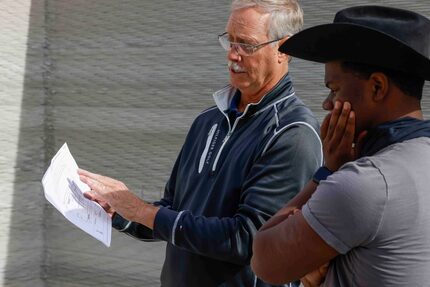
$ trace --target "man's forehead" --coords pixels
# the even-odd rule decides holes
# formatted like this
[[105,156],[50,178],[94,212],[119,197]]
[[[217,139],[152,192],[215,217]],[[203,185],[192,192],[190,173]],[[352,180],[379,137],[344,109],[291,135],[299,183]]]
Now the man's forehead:
[[267,33],[267,25],[269,14],[260,12],[254,8],[246,8],[233,11],[230,16],[226,26],[226,30],[232,35],[239,36],[252,36],[261,34],[266,35]]
[[361,77],[351,69],[344,67],[345,62],[341,61],[331,61],[333,62],[329,62],[325,63],[325,74],[324,79],[326,86],[331,83],[338,83],[348,81],[354,81],[358,80],[363,81],[363,78]]
[[337,82],[343,79],[348,76],[348,74],[342,67],[342,61],[331,61],[326,63],[325,64],[325,73],[324,80],[326,85],[331,84],[329,83]]
[[331,62],[329,62],[325,63],[325,78],[324,76],[325,83],[332,81],[336,78],[336,73],[339,69],[338,68],[340,65],[340,63],[333,61]]

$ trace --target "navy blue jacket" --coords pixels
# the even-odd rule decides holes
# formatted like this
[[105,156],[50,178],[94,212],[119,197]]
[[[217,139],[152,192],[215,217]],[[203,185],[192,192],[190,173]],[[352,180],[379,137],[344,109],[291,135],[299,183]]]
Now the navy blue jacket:
[[274,213],[299,192],[315,171],[322,163],[322,147],[317,133],[318,125],[310,110],[295,96],[290,77],[286,75],[259,103],[248,105],[242,115],[235,119],[230,119],[226,113],[237,90],[228,86],[214,94],[216,106],[201,113],[195,120],[190,129],[165,189],[164,197],[154,204],[162,206],[156,216],[153,231],[140,224],[128,222],[119,215],[114,215],[113,226],[121,231],[143,240],[154,239],[167,241],[166,256],[161,277],[161,284],[168,287],[253,286],[269,286],[255,277],[249,265],[252,254],[252,239],[256,232]]

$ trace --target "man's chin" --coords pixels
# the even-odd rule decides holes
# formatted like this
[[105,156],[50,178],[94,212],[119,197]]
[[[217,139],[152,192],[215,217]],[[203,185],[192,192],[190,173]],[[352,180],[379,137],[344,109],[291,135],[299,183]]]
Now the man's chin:
[[249,82],[247,81],[239,81],[232,78],[230,78],[230,82],[231,86],[232,86],[240,90],[246,89],[249,85]]
[[249,80],[246,73],[242,72],[243,73],[237,73],[230,71],[229,77],[230,75],[230,81],[232,84],[239,85],[249,85]]

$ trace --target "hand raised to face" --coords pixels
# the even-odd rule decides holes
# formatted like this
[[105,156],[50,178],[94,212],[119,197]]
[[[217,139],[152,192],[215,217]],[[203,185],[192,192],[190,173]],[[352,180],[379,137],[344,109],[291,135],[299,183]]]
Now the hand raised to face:
[[323,145],[323,150],[325,162],[325,166],[332,171],[336,171],[345,163],[356,159],[356,154],[354,146],[355,126],[355,113],[351,109],[351,104],[347,102],[342,103],[336,100],[333,110],[325,118],[321,126],[321,137]]

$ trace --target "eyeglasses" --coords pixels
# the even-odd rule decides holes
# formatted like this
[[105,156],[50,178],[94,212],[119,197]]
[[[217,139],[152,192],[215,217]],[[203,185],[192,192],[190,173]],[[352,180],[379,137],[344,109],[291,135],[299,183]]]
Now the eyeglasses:
[[251,55],[259,49],[268,44],[278,41],[279,41],[283,38],[273,40],[255,45],[243,43],[233,42],[232,43],[229,39],[229,33],[225,32],[217,37],[222,47],[227,51],[229,51],[232,47],[239,55],[244,56],[249,56]]

